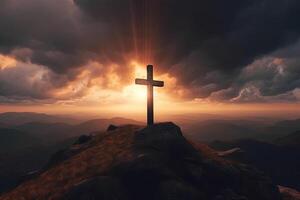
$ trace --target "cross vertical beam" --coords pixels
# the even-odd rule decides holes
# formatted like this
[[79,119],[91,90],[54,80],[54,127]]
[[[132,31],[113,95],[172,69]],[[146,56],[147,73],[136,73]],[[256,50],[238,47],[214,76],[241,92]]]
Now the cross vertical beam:
[[[153,98],[153,86],[152,84],[148,84],[147,87],[147,124],[149,125],[153,125],[154,123],[154,112],[153,105],[154,107]],[[147,79],[148,83],[152,82],[153,80],[153,66],[151,65],[147,65]]]
[[153,106],[154,108],[153,97],[153,88],[154,86],[158,87],[162,87],[164,86],[164,82],[162,81],[153,80],[153,67],[152,65],[148,65],[147,68],[147,79],[138,79],[140,78],[135,79],[135,83],[141,85],[146,85],[147,87],[147,125],[153,125],[154,123],[154,111]]

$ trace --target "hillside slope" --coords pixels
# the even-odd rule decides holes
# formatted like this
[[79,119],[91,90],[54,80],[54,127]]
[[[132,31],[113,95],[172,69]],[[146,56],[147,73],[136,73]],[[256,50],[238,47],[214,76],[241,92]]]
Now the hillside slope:
[[229,157],[227,158],[236,161],[247,163],[250,163],[268,174],[276,184],[294,188],[300,191],[300,175],[299,171],[300,165],[300,155],[299,146],[287,145],[278,145],[261,141],[253,140],[239,140],[231,142],[217,141],[210,144],[211,147],[217,150],[229,150],[235,148],[240,148],[243,152],[242,154]]
[[228,199],[245,200],[280,200],[280,195],[278,189],[264,174],[248,166],[228,161],[221,158],[210,148],[202,144],[193,144],[187,141],[182,135],[180,128],[172,123],[164,123],[144,128],[131,125],[123,126],[114,130],[99,134],[89,140],[82,141],[61,153],[60,161],[52,165],[37,177],[22,184],[10,192],[1,196],[0,200],[25,199],[93,199],[148,200],[152,199],[163,200],[197,200],[201,199],[210,200],[224,200]]
[[286,136],[282,137],[279,138],[275,140],[275,143],[283,146],[289,146],[298,147],[299,150],[300,146],[300,131],[295,131],[297,132],[294,132]]

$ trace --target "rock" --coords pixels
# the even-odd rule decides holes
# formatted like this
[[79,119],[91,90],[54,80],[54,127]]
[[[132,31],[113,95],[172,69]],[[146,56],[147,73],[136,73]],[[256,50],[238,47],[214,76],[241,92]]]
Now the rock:
[[248,158],[247,157],[245,153],[242,149],[238,148],[234,148],[226,151],[218,151],[218,156],[223,157],[223,158],[228,160],[241,162],[244,163],[250,163]]
[[76,145],[77,144],[83,144],[91,140],[92,138],[92,136],[90,135],[81,135],[74,144]]
[[107,131],[113,131],[117,129],[118,127],[114,125],[113,126],[112,124],[108,126]]
[[82,182],[71,189],[63,198],[63,199],[68,200],[93,200],[91,199],[100,200],[115,200],[113,199],[122,200],[129,200],[124,189],[122,185],[119,181],[118,179],[111,177],[103,176],[99,176],[101,177],[96,177]]
[[234,154],[239,154],[244,152],[239,148],[234,148],[229,150],[224,151],[220,151],[216,152],[218,153],[218,156],[223,157],[230,157],[236,155]]
[[[184,138],[179,127],[172,123],[168,122],[142,128],[138,126],[123,126],[119,127],[109,134],[93,137],[90,142],[74,146],[60,155],[58,160],[63,160],[27,184],[23,184],[10,193],[4,196],[6,200],[15,199],[21,195],[25,199],[68,199],[83,200],[87,199],[122,200],[196,200],[281,200],[279,190],[266,175],[251,167],[227,160],[218,156],[217,152],[202,145],[195,146]],[[35,192],[30,192],[33,187]]]
[[169,122],[165,122],[167,123],[161,123],[149,126],[139,131],[136,135],[136,142],[144,146],[151,146],[164,147],[172,145],[177,145],[171,142],[175,141],[180,141],[184,139],[184,138],[179,127],[174,124],[175,123]]
[[42,170],[43,171],[44,171],[50,168],[59,164],[64,161],[69,159],[74,156],[78,154],[89,147],[89,143],[92,139],[93,138],[91,135],[87,136],[88,135],[81,135],[74,144],[70,146],[70,148],[60,150],[53,154],[50,158],[48,162],[44,167]]
[[294,189],[282,186],[278,186],[282,197],[282,200],[300,200],[300,192]]
[[40,170],[36,170],[34,171],[28,172],[28,173],[22,176],[18,179],[17,184],[18,185],[24,182],[32,179],[38,177],[36,176],[40,175]]
[[178,158],[184,157],[183,153],[184,154],[192,154],[197,152],[186,140],[183,136],[180,128],[171,122],[167,122],[165,123],[161,123],[149,126],[137,132],[135,139],[135,146],[137,151],[143,151],[141,152],[150,151],[155,151],[165,155],[165,156],[169,156],[173,159],[174,155]]
[[272,180],[263,173],[252,167],[242,164],[236,164],[237,169],[240,171],[240,186],[239,186],[243,193],[248,199],[267,200],[281,200],[280,194],[278,188],[272,181]]
[[[255,169],[241,165],[230,163],[222,163],[202,156],[183,136],[179,127],[172,123],[168,122],[146,127],[136,133],[134,148],[137,158],[125,164],[118,165],[114,169],[114,176],[120,177],[123,182],[130,186],[129,190],[136,190],[142,192],[134,195],[141,199],[201,199],[204,195],[205,199],[244,200],[279,200],[280,197],[276,186],[269,181],[269,179]],[[151,196],[144,197],[146,192]],[[149,194],[156,194],[159,196],[152,196]],[[160,187],[156,188],[158,184]]]

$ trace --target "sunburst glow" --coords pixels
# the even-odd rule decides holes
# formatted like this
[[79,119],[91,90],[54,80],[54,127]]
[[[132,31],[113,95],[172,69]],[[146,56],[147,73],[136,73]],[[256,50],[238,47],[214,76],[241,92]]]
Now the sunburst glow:
[[0,70],[3,69],[7,68],[14,67],[16,66],[17,62],[14,58],[7,56],[1,55],[0,53]]

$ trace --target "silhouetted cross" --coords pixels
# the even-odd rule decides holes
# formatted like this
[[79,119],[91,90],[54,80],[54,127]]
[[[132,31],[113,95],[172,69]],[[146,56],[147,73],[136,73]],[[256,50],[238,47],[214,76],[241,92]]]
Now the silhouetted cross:
[[154,123],[154,119],[153,102],[153,88],[154,86],[158,87],[162,87],[164,86],[164,82],[163,81],[159,81],[153,80],[153,67],[152,65],[148,65],[147,68],[147,79],[135,79],[135,84],[143,85],[147,85],[147,123],[148,125],[152,125]]

